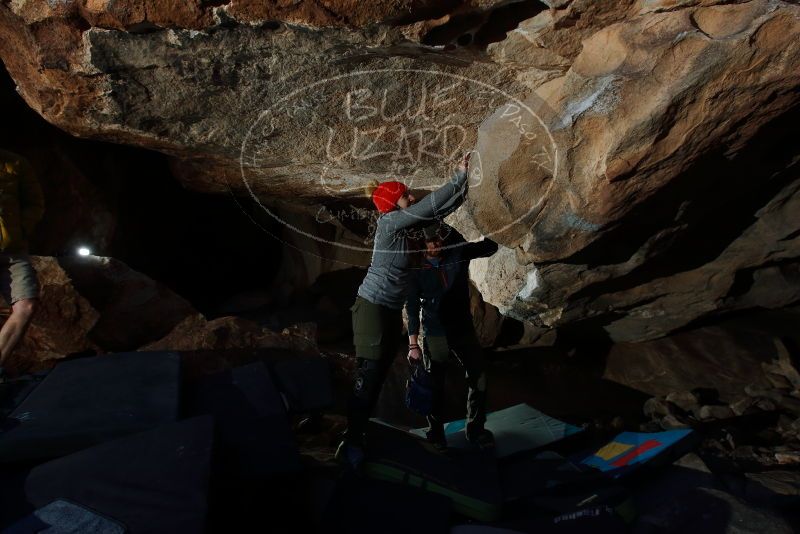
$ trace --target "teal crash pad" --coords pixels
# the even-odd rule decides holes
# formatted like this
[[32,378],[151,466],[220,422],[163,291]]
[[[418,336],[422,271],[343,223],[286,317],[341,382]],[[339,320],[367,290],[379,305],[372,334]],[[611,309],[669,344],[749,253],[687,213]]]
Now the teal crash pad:
[[[497,458],[503,458],[520,452],[537,449],[583,431],[583,429],[551,417],[539,411],[527,404],[520,404],[487,414],[486,428],[493,432],[496,445],[495,450]],[[463,431],[467,421],[463,419],[445,424],[445,432],[447,436],[448,446],[454,448],[464,448],[468,446]],[[424,429],[413,429],[411,433],[424,437]]]

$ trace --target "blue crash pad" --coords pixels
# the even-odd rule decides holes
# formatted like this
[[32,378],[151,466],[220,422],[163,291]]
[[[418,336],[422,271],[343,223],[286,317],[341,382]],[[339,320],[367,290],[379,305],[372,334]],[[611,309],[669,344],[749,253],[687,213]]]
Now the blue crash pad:
[[[497,458],[503,458],[521,452],[536,449],[554,443],[584,430],[549,416],[526,404],[519,404],[487,414],[486,428],[493,432],[495,439],[495,449]],[[466,448],[467,444],[463,431],[466,425],[466,420],[462,419],[445,424],[445,430],[449,447],[458,448]],[[420,436],[424,436],[424,429],[415,429],[410,432]]]
[[689,429],[677,429],[662,432],[646,433],[625,432],[618,435],[611,441],[599,449],[585,456],[579,460],[581,464],[595,468],[617,478],[642,465],[651,461],[661,454],[686,442],[693,431]]

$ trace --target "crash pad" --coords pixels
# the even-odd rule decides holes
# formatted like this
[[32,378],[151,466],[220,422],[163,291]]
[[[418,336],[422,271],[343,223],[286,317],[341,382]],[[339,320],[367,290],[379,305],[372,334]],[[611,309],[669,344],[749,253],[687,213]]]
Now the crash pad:
[[39,509],[10,527],[2,531],[2,534],[37,534],[41,533],[54,534],[122,534],[126,531],[122,525],[80,505],[64,500],[58,499]]
[[691,429],[677,429],[660,432],[648,433],[625,432],[618,435],[612,440],[598,449],[577,459],[581,464],[595,468],[615,478],[623,476],[636,468],[654,461],[658,457],[680,446],[688,441],[693,432]]
[[522,534],[522,531],[513,530],[485,525],[457,525],[450,530],[450,534]]
[[145,430],[178,419],[180,367],[178,354],[171,352],[130,352],[78,359],[59,363],[9,416],[0,437],[0,463],[55,458],[118,437]]
[[588,507],[551,517],[544,517],[507,521],[500,526],[520,532],[534,532],[538,534],[582,534],[591,533],[614,534],[626,534],[631,532],[631,527],[619,515],[613,507],[601,505]]
[[[498,458],[504,458],[520,452],[536,449],[549,445],[572,435],[582,432],[582,428],[574,426],[549,416],[539,411],[527,404],[519,404],[501,410],[490,412],[487,416],[485,427],[493,432],[495,440],[495,453]],[[466,419],[446,423],[445,432],[447,436],[448,446],[454,448],[465,448],[469,446],[464,436],[463,431],[466,425]],[[416,429],[412,431],[415,435],[424,436],[424,429]]]
[[568,514],[586,508],[605,506],[612,508],[620,518],[631,521],[634,514],[634,507],[627,489],[617,485],[602,473],[596,470],[573,462],[552,451],[544,451],[535,455],[517,456],[500,464],[501,482],[507,510],[522,516],[534,516],[561,514]]
[[333,382],[331,366],[327,360],[321,358],[300,357],[292,359],[282,360],[275,363],[272,368],[276,383],[285,397],[289,411],[293,413],[308,413],[323,410],[330,407],[333,403]]
[[217,448],[222,470],[226,473],[246,478],[256,478],[277,474],[298,471],[303,467],[283,400],[264,363],[257,362],[208,376],[198,381],[190,408],[192,415],[213,414],[217,423]]
[[47,372],[43,372],[24,376],[15,379],[0,381],[0,420],[6,417],[14,411],[41,382],[47,374]]
[[468,517],[483,521],[492,521],[500,515],[502,499],[496,459],[491,451],[469,450],[451,450],[441,453],[425,440],[406,431],[370,421],[366,435],[366,457],[362,467],[365,474],[373,478],[410,485],[450,498],[454,510]]
[[574,464],[563,456],[551,451],[544,451],[537,454],[515,458],[502,463],[499,468],[501,484],[506,504],[524,500],[551,492],[566,485],[585,485],[594,475],[593,471]]
[[131,533],[150,532],[202,532],[205,526],[213,435],[213,417],[202,416],[166,425],[141,433],[110,441],[46,463],[32,469],[25,482],[24,492],[27,502],[36,507],[41,507],[59,499],[67,500],[94,511],[122,525]]
[[446,534],[449,530],[451,514],[451,500],[443,495],[432,494],[419,488],[378,480],[354,476],[345,476],[339,480],[323,516],[320,531],[353,534],[406,534],[412,532],[416,534]]

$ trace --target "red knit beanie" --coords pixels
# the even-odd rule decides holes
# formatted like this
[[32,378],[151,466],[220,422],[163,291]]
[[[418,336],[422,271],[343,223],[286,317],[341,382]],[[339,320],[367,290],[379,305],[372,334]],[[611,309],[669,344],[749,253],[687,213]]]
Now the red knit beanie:
[[372,200],[379,212],[386,213],[393,211],[397,208],[396,204],[402,195],[406,192],[407,188],[403,183],[394,181],[388,181],[379,184],[373,191],[371,196]]

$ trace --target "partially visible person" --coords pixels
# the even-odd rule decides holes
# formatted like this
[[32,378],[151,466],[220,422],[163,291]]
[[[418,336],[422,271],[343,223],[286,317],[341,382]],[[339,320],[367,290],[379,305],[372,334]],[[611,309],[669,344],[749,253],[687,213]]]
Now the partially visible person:
[[11,314],[0,329],[0,369],[8,359],[23,337],[38,306],[39,288],[36,272],[31,264],[28,252],[28,241],[44,212],[44,202],[41,188],[33,170],[28,161],[20,155],[0,149],[0,291],[5,299],[11,306]]
[[[472,259],[494,255],[499,245],[488,239],[468,244],[455,229],[443,224],[430,225],[424,229],[425,249],[418,269],[412,271],[406,305],[408,320],[409,347],[408,358],[412,362],[423,357],[425,366],[433,381],[432,413],[427,417],[429,426],[426,432],[427,439],[439,449],[445,449],[447,444],[444,428],[444,390],[446,365],[451,353],[465,370],[468,387],[467,408],[467,422],[464,430],[467,441],[481,448],[492,447],[493,439],[491,432],[485,429],[487,384],[484,366],[483,352],[475,332],[470,306],[468,266]],[[423,349],[417,344],[420,330],[420,310],[424,338]]]
[[418,202],[401,182],[383,182],[370,193],[373,202],[380,213],[377,223],[371,264],[359,289],[357,298],[351,309],[356,357],[356,368],[352,392],[347,406],[347,428],[344,439],[337,451],[336,459],[356,469],[364,458],[363,441],[365,427],[376,403],[389,368],[400,346],[402,335],[402,309],[405,303],[410,263],[407,231],[413,227],[425,225],[435,218],[443,218],[461,205],[466,196],[469,155],[465,155],[450,181]]

